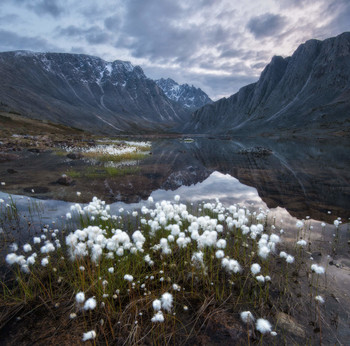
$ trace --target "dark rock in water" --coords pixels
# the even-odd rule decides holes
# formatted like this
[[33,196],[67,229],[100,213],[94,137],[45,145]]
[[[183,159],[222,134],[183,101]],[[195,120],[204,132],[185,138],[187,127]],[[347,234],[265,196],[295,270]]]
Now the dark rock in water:
[[19,172],[15,170],[10,168],[11,169],[7,169],[7,172],[10,174],[14,174]]
[[15,160],[19,158],[19,156],[15,154],[12,154],[0,152],[0,163],[7,162],[7,161],[11,161]]
[[29,193],[41,194],[42,193],[47,193],[51,190],[47,187],[36,186],[34,187],[30,187],[24,188],[24,192]]
[[271,150],[267,148],[257,146],[257,147],[248,148],[240,150],[238,153],[241,154],[252,155],[255,157],[259,157],[268,156],[272,154],[272,150]]
[[82,159],[84,157],[82,153],[70,153],[66,155],[68,156],[67,157],[73,160]]
[[42,149],[36,148],[29,148],[28,151],[30,152],[37,153],[41,153],[44,151]]
[[70,177],[66,175],[62,175],[56,182],[58,184],[62,185],[69,186],[74,184],[74,180]]

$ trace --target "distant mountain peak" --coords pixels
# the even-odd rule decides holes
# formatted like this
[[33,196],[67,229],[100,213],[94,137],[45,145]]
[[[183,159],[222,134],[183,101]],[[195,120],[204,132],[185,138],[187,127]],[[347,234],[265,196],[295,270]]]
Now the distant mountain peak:
[[185,84],[180,85],[171,78],[162,78],[155,81],[157,84],[163,91],[168,98],[179,103],[186,108],[193,111],[205,105],[213,102],[208,96],[208,95],[199,88]]
[[350,32],[346,32],[337,36],[321,41],[313,39],[301,44],[290,57],[274,56],[271,61],[263,70],[258,81],[243,87],[235,94],[217,101],[210,105],[206,105],[192,114],[191,121],[185,127],[188,132],[225,134],[232,133],[246,134],[273,133],[335,133],[344,135],[350,131]]
[[100,133],[130,132],[134,133],[143,132],[170,131],[181,126],[187,121],[190,114],[190,110],[167,97],[153,80],[147,77],[140,66],[135,66],[127,61],[116,60],[111,63],[97,57],[81,54],[57,53],[37,53],[28,51],[0,52],[0,104],[29,117],[43,119]]

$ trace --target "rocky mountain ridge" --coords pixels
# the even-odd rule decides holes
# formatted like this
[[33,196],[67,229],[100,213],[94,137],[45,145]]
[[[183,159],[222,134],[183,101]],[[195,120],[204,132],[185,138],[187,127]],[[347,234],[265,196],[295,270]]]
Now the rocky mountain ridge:
[[80,54],[52,53],[34,53],[26,51],[16,51],[0,53],[0,105],[5,110],[15,111],[29,117],[47,120],[99,133],[111,134],[122,133],[136,133],[169,131],[173,128],[178,127],[187,121],[190,112],[178,102],[169,99],[153,80],[146,77],[141,67],[133,65],[129,62],[120,61],[108,62],[96,57]]
[[155,81],[157,84],[164,92],[168,98],[181,104],[186,108],[193,111],[204,106],[204,105],[214,103],[208,96],[208,95],[199,88],[185,84],[180,85],[170,78],[166,79],[162,78]]
[[185,127],[185,131],[195,133],[230,134],[269,134],[287,132],[291,133],[319,131],[324,133],[328,132],[346,135],[350,129],[350,31],[322,41],[310,40],[299,46],[292,56],[285,58],[276,55],[263,71],[258,81],[242,88],[235,94],[227,98],[221,99],[194,112],[190,121]]

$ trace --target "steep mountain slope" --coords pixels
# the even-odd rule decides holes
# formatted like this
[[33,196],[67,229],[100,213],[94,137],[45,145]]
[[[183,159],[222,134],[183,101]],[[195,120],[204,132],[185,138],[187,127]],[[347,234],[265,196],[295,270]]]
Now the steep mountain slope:
[[213,102],[208,96],[208,95],[199,88],[185,84],[180,85],[173,80],[169,78],[166,79],[162,78],[155,81],[157,84],[164,92],[168,98],[179,103],[186,108],[193,111],[205,105]]
[[107,62],[99,58],[85,55],[53,53],[34,53],[22,51],[0,53],[0,104],[4,109],[15,111],[27,116],[60,123],[96,132],[112,134],[122,132],[162,131],[182,124],[189,117],[189,111],[176,102],[169,99],[153,80],[147,78],[139,66],[134,66],[130,63],[117,60],[113,62]]
[[350,31],[323,41],[311,40],[299,46],[292,56],[287,58],[275,56],[262,73],[258,82],[245,86],[236,93],[228,98],[224,98],[210,105],[205,106],[193,113],[190,123],[186,127],[186,131],[201,133],[272,133],[276,131],[299,132],[319,131],[345,134],[349,132],[350,126]]

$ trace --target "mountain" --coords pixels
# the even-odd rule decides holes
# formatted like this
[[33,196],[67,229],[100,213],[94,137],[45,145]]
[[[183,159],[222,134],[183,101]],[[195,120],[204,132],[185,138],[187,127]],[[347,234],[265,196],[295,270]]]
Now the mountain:
[[173,80],[169,78],[166,79],[162,78],[155,81],[157,84],[164,92],[167,97],[172,100],[178,102],[187,109],[193,111],[204,106],[205,105],[213,102],[208,96],[208,95],[199,88],[185,84],[180,85]]
[[152,80],[146,77],[140,66],[134,66],[129,62],[120,61],[108,62],[96,57],[79,54],[47,53],[34,53],[26,51],[17,51],[0,53],[0,109],[17,112],[28,117],[46,120],[99,133],[112,134],[125,132],[134,133],[165,131],[184,124],[190,115],[189,110],[167,97],[161,88]]
[[340,135],[348,135],[350,131],[350,31],[322,41],[310,40],[299,46],[292,56],[286,58],[275,56],[263,71],[258,81],[242,88],[235,94],[203,107],[192,114],[191,121],[185,126],[185,131],[197,133],[236,134],[269,134],[286,132],[291,133],[336,133]]

